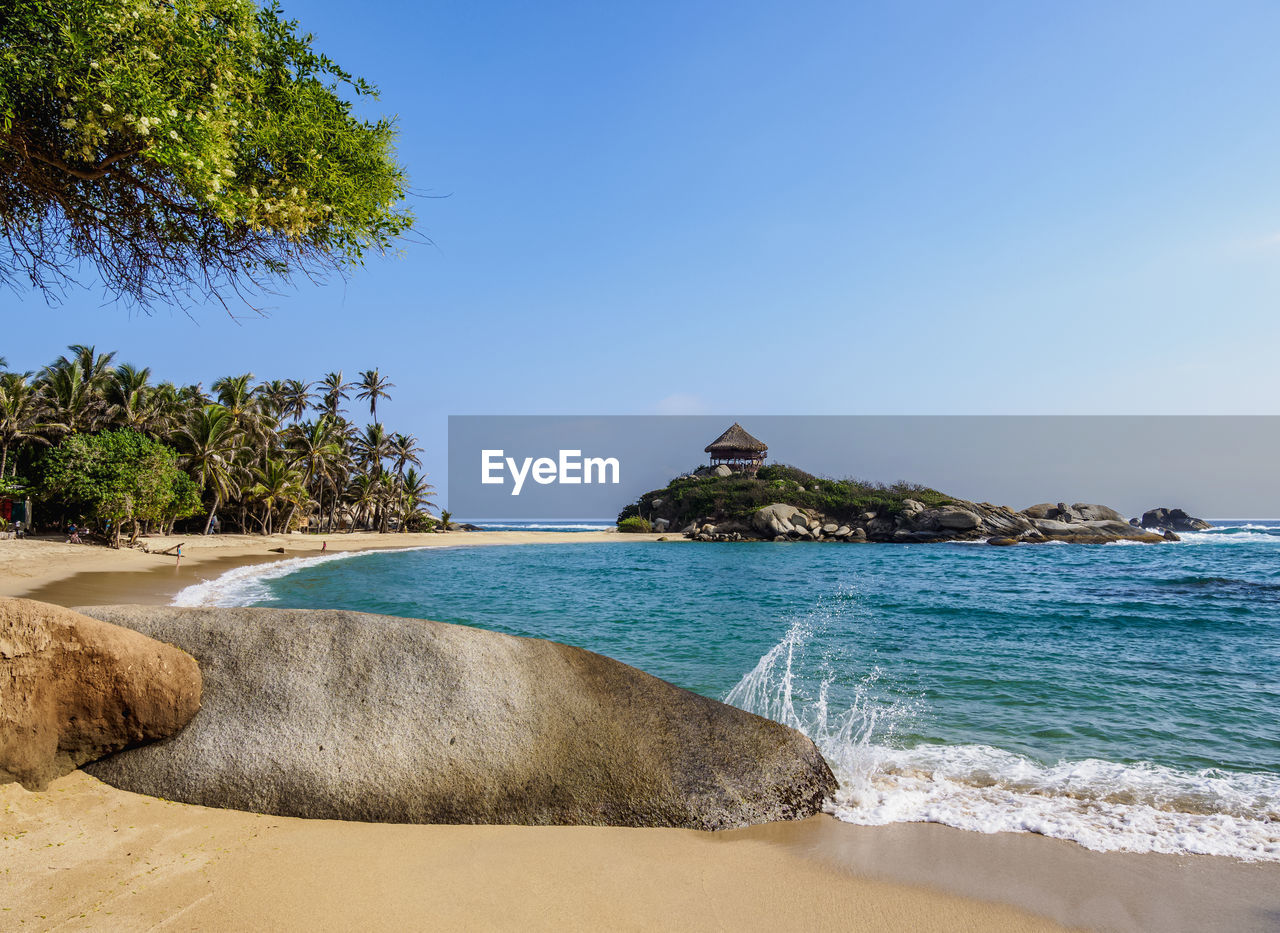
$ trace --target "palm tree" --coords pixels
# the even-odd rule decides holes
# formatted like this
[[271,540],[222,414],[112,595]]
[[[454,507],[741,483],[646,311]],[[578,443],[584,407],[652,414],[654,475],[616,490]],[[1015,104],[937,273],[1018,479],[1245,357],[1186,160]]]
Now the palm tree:
[[285,398],[282,413],[291,417],[295,424],[299,423],[310,407],[312,398],[310,391],[312,383],[294,379],[286,380]]
[[253,391],[249,385],[253,377],[253,373],[245,373],[240,375],[223,377],[214,382],[212,388],[217,397],[218,403],[224,407],[234,418],[238,418],[254,404]]
[[315,487],[322,519],[324,493],[327,486],[333,487],[336,497],[337,487],[336,475],[346,458],[333,421],[328,415],[322,415],[317,421],[294,427],[290,432],[289,443],[294,463],[301,466],[303,473],[303,486],[308,489]]
[[139,369],[130,364],[122,364],[111,373],[105,387],[104,398],[108,406],[109,420],[114,424],[140,432],[154,413],[147,404],[152,393],[149,384],[151,370],[147,368]]
[[58,358],[54,365],[69,366],[71,362],[78,362],[87,383],[95,389],[102,390],[113,370],[112,362],[116,356],[115,352],[96,354],[96,347],[76,344],[68,347],[72,355],[70,359],[65,355]]
[[378,484],[376,478],[368,473],[358,473],[352,480],[346,492],[353,514],[352,528],[357,520],[364,521],[372,517],[377,502],[378,492]]
[[[179,463],[195,481],[208,512],[204,528],[226,512],[229,526],[240,530],[260,524],[265,531],[292,527],[300,509],[318,508],[322,527],[334,528],[340,515],[386,532],[392,520],[404,527],[426,518],[433,493],[420,469],[422,448],[413,434],[390,434],[377,417],[377,406],[394,386],[374,368],[361,373],[358,399],[369,402],[372,424],[358,428],[343,417],[343,403],[357,387],[344,382],[342,371],[330,372],[318,384],[298,379],[266,381],[254,387],[252,374],[229,375],[212,384],[212,396],[201,385],[153,384],[150,369],[129,364],[115,365],[116,354],[77,343],[38,374],[7,372],[9,362],[0,356],[0,479],[14,476],[33,459],[35,445],[56,443],[61,436],[124,427],[165,443],[179,451]],[[314,422],[305,421],[313,406],[321,412]]]
[[289,390],[286,383],[281,380],[273,380],[259,385],[254,391],[256,397],[269,414],[276,416],[284,417]]
[[320,380],[322,407],[332,417],[337,418],[341,410],[341,402],[348,397],[348,390],[354,386],[343,381],[343,372],[339,370],[327,374]]
[[68,360],[64,357],[42,371],[39,380],[46,420],[59,430],[69,434],[90,432],[96,425],[97,416],[103,405],[101,398],[97,395],[79,360]]
[[214,404],[193,411],[187,423],[179,429],[175,436],[184,455],[183,460],[187,468],[194,471],[201,494],[211,487],[214,492],[214,500],[203,533],[208,534],[214,517],[223,502],[232,497],[235,458],[240,448],[240,439],[232,414],[223,406]]
[[388,532],[390,515],[394,507],[397,513],[400,513],[397,507],[400,497],[399,477],[388,472],[377,477],[378,521],[378,532],[384,534]]
[[264,406],[260,395],[250,388],[251,372],[235,376],[224,377],[216,381],[212,387],[218,398],[218,402],[231,414],[236,429],[244,438],[246,444],[261,452],[264,458],[269,454],[278,422],[268,404]]
[[190,394],[195,387],[179,389],[170,382],[162,382],[150,390],[145,403],[146,415],[144,432],[167,440],[187,418],[188,413],[209,403],[202,393]]
[[410,463],[416,466],[421,466],[421,460],[417,455],[423,452],[422,448],[418,446],[416,438],[412,435],[398,433],[392,435],[390,443],[391,457],[395,462],[395,472],[403,478],[405,466]]
[[376,368],[362,372],[358,386],[360,390],[355,397],[359,399],[368,399],[370,404],[370,411],[372,420],[377,422],[376,407],[379,398],[392,399],[385,389],[396,387],[378,373]]
[[383,461],[394,455],[392,443],[381,423],[366,425],[364,432],[355,439],[354,446],[362,465],[371,470],[376,477],[383,473]]
[[248,489],[248,494],[264,505],[262,527],[265,534],[272,535],[272,515],[277,505],[284,503],[293,504],[284,528],[287,531],[298,502],[306,496],[299,472],[281,459],[268,459],[263,468],[254,470],[255,483]]
[[401,479],[400,485],[401,507],[400,522],[402,531],[410,519],[419,514],[425,514],[432,507],[430,501],[433,497],[433,486],[427,483],[425,474],[420,474],[411,467],[405,473]]
[[[5,373],[0,376],[0,481],[4,478],[9,451],[14,445],[29,442],[49,444],[46,434],[50,433],[51,426],[40,421],[40,398],[35,386],[29,382],[30,373]],[[16,461],[13,469],[16,476]]]

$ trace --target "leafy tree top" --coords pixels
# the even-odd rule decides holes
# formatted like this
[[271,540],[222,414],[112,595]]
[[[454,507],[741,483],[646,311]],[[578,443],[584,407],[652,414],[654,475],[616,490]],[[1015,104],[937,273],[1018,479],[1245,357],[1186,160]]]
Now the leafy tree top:
[[198,511],[200,504],[197,486],[177,466],[175,452],[161,443],[129,429],[90,435],[74,435],[48,453],[43,462],[42,492],[48,498],[79,509],[99,520],[113,522],[118,533],[120,523],[127,520],[164,520],[189,516]]
[[292,273],[322,273],[359,263],[368,251],[385,251],[413,222],[403,202],[408,181],[393,157],[394,127],[389,119],[366,121],[355,116],[349,97],[376,96],[374,89],[313,49],[311,40],[274,5],[260,8],[248,0],[9,0],[0,19],[0,282],[14,284],[22,276],[49,293],[67,285],[80,262],[94,264],[108,290],[142,305],[250,293],[282,281]]

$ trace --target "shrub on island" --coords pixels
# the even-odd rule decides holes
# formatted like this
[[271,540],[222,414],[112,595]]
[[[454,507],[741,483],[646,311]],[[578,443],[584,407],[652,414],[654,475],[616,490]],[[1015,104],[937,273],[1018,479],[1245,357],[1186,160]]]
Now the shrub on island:
[[634,503],[625,507],[618,517],[620,531],[623,522],[642,515],[666,518],[673,528],[681,528],[694,521],[748,521],[757,510],[775,502],[784,502],[828,516],[837,521],[851,521],[864,512],[895,515],[903,511],[906,500],[914,500],[928,507],[943,506],[955,501],[951,496],[922,485],[902,482],[888,485],[852,479],[827,479],[787,464],[772,464],[762,467],[755,475],[734,472],[727,476],[690,474],[673,479],[667,487],[645,493]]
[[632,515],[618,521],[617,526],[618,531],[624,533],[650,533],[652,529],[651,523],[647,520],[638,515]]

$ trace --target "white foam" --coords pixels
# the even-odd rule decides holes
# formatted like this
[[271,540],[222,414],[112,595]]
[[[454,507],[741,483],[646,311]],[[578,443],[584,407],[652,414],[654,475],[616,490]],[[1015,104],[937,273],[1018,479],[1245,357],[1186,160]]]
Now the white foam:
[[[1259,530],[1245,530],[1239,531],[1225,529],[1221,530],[1196,532],[1178,532],[1181,544],[1234,544],[1257,543],[1280,544],[1280,533],[1269,534]],[[1252,526],[1255,528],[1268,526]]]
[[420,550],[425,548],[401,548],[395,549],[341,552],[282,560],[266,564],[251,565],[230,570],[215,578],[186,587],[174,596],[171,605],[191,607],[198,606],[217,606],[228,607],[252,605],[272,596],[266,581],[278,579],[309,566],[386,552]]
[[919,746],[903,750],[868,744],[861,749],[854,770],[832,764],[841,786],[825,809],[844,821],[865,825],[926,821],[979,832],[1031,832],[1074,841],[1092,850],[1222,855],[1247,860],[1280,861],[1280,776],[1259,773],[1187,772],[1149,764],[1128,765],[1094,759],[1065,761],[1049,767],[1019,755],[986,746]]
[[1044,765],[1022,755],[984,745],[918,745],[899,748],[895,740],[923,710],[920,698],[884,702],[876,685],[884,675],[875,667],[856,686],[846,709],[833,713],[828,696],[835,675],[825,678],[815,698],[803,697],[796,686],[812,642],[832,612],[821,607],[792,623],[785,635],[726,696],[726,702],[798,729],[813,739],[831,766],[840,786],[825,808],[841,820],[866,825],[926,821],[981,832],[1031,832],[1071,840],[1094,850],[1224,855],[1246,860],[1280,861],[1280,774],[1209,771],[1189,772],[1151,764],[1127,764],[1091,759]]

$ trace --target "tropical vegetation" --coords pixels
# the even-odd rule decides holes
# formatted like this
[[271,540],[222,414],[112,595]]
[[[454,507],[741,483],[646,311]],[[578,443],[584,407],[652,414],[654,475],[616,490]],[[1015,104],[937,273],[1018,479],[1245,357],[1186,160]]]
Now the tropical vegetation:
[[282,531],[427,530],[434,527],[432,487],[421,469],[422,448],[414,435],[389,431],[380,420],[359,425],[347,416],[347,400],[368,401],[372,418],[393,385],[375,367],[349,383],[338,370],[313,381],[297,379],[258,381],[249,373],[221,377],[209,387],[153,381],[151,369],[115,362],[115,353],[99,353],[94,346],[76,345],[38,372],[14,372],[0,357],[0,495],[33,497],[39,504],[35,512],[48,527],[87,522],[114,545],[145,532],[184,530],[209,533],[217,523],[224,530],[269,534]]
[[358,117],[354,103],[377,92],[313,48],[312,39],[273,4],[261,8],[249,0],[7,0],[0,16],[0,284],[31,284],[53,297],[89,268],[112,295],[146,306],[224,301],[269,289],[297,273],[313,275],[358,265],[368,252],[385,252],[413,223],[404,203],[408,182],[393,153],[395,127],[391,119]]
[[820,477],[796,467],[784,464],[770,464],[760,468],[756,475],[737,471],[721,477],[705,467],[673,479],[665,488],[647,492],[622,510],[618,517],[619,527],[634,516],[645,519],[666,518],[676,530],[695,520],[721,521],[730,519],[745,520],[755,511],[771,503],[782,502],[838,519],[849,520],[864,512],[896,514],[904,510],[905,499],[914,499],[928,506],[944,505],[953,501],[951,497],[934,489],[914,483],[900,482],[889,485],[850,478],[838,479]]

